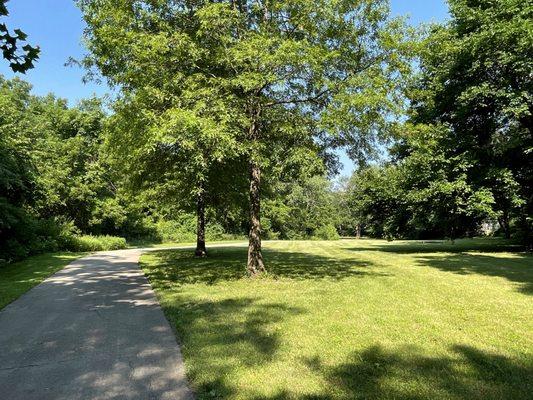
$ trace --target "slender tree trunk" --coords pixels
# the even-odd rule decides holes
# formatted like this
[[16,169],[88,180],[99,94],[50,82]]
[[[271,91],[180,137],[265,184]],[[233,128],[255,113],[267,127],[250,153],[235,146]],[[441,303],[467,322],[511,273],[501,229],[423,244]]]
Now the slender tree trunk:
[[453,244],[455,243],[455,236],[456,234],[455,229],[456,223],[455,225],[456,217],[456,216],[454,212],[450,212],[450,215],[448,220],[447,221],[447,228],[445,232],[447,231],[450,242]]
[[507,211],[504,211],[501,218],[498,221],[500,225],[504,232],[504,236],[506,239],[510,239],[511,236],[510,233],[509,219]]
[[203,257],[207,256],[206,246],[205,241],[205,193],[202,185],[199,191],[197,198],[197,241],[195,253],[195,257]]
[[247,271],[250,276],[254,276],[266,271],[264,265],[262,254],[261,243],[260,207],[260,168],[258,164],[252,161],[249,166],[250,178],[250,186],[249,190],[250,202],[250,222],[249,241],[248,254]]
[[524,242],[526,246],[527,251],[533,252],[533,224],[528,216],[532,215],[533,207],[533,195],[531,195],[520,216],[520,223],[524,232]]
[[[247,271],[250,276],[255,276],[266,271],[263,259],[261,245],[260,203],[260,194],[261,172],[260,167],[257,161],[257,155],[252,153],[250,156],[249,167],[249,174],[250,184],[249,188],[250,210],[250,224],[248,252]],[[248,139],[253,143],[259,141],[260,131],[260,122],[261,109],[259,105],[251,103],[249,110],[251,121],[248,134]]]
[[453,222],[452,225],[450,228],[450,238],[451,244],[455,244],[455,225]]
[[356,224],[356,238],[359,239],[361,238],[361,224]]

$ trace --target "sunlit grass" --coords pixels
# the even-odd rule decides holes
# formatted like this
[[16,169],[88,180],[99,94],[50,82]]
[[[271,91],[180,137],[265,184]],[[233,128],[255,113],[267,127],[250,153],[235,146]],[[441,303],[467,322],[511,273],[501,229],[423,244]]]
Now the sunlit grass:
[[334,242],[267,242],[265,254],[269,275],[260,279],[244,278],[246,249],[241,247],[212,248],[208,259],[194,259],[190,250],[165,250],[143,255],[142,264],[182,344],[188,376],[200,399],[530,399],[533,392],[533,258],[500,241],[460,241],[454,245],[444,242],[391,242],[372,240],[343,240]]
[[0,267],[0,309],[1,309],[27,291],[41,282],[48,277],[61,269],[75,259],[80,257],[83,253],[77,253],[63,252],[61,253],[51,253],[30,257],[22,261]]

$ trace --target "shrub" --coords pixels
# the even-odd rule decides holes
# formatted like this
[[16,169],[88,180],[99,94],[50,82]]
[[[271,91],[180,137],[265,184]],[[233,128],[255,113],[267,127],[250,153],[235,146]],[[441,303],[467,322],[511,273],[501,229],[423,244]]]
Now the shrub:
[[268,240],[279,240],[281,235],[280,234],[279,232],[271,230],[270,230],[266,232],[263,232],[264,237]]
[[6,263],[13,261],[20,260],[28,256],[28,249],[24,246],[18,241],[14,239],[8,239],[1,244],[0,249],[0,266]]
[[[156,223],[157,233],[158,239],[165,242],[179,242],[183,243],[194,242],[196,241],[196,217],[191,214],[182,214],[175,220],[169,221],[165,220],[161,220]],[[215,222],[208,222],[206,226],[206,241],[216,241],[227,240],[242,239],[244,235],[226,233],[222,225]]]
[[324,240],[336,240],[340,239],[340,237],[336,229],[333,225],[324,225],[316,229],[314,233],[313,238]]
[[65,244],[76,231],[72,223],[64,223],[51,219],[37,219],[23,209],[14,207],[3,202],[0,197],[0,214],[4,213],[0,217],[0,258],[3,263],[20,260],[32,255],[40,254],[46,252],[52,252],[69,248]]
[[87,235],[82,235],[78,236],[73,236],[71,241],[69,250],[74,251],[94,251],[115,250],[122,249],[126,248],[127,244],[125,238],[106,235],[99,236]]
[[61,250],[76,251],[94,251],[122,249],[126,247],[126,240],[120,237],[110,236],[102,236],[80,235],[78,230],[72,222],[59,221],[51,219],[38,220],[21,211],[16,215],[18,219],[12,218],[5,233],[0,230],[0,264],[3,264],[23,259],[29,256],[49,252],[53,252]]
[[196,222],[194,216],[185,215],[177,220],[168,221],[162,220],[158,221],[156,224],[158,235],[162,241],[183,242],[194,242],[196,239],[195,229],[196,231]]
[[219,224],[214,222],[212,223],[207,224],[206,231],[206,240],[208,241],[212,241],[223,240],[227,239],[228,235],[226,234],[224,228]]
[[299,232],[295,230],[289,229],[287,229],[283,238],[283,239],[294,240],[304,240],[309,238],[305,233]]

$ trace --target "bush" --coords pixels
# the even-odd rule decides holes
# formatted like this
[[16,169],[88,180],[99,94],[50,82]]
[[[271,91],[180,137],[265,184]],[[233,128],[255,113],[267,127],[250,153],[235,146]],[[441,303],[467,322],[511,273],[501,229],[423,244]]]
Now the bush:
[[61,223],[52,219],[37,219],[23,209],[8,205],[0,199],[0,258],[0,262],[7,263],[23,259],[29,256],[38,254],[66,249],[64,242],[67,236],[70,236],[75,233],[72,224]]
[[226,240],[228,235],[225,232],[224,228],[219,224],[215,222],[207,224],[206,229],[206,240],[209,241]]
[[281,235],[280,234],[279,232],[271,230],[268,231],[264,232],[263,231],[264,238],[267,240],[279,240]]
[[287,229],[283,238],[283,239],[294,240],[302,240],[309,239],[309,236],[304,233],[296,231],[291,229]]
[[0,266],[8,262],[20,260],[27,257],[29,253],[27,248],[18,241],[14,239],[8,239],[1,244],[0,249]]
[[196,239],[196,221],[193,215],[183,215],[176,220],[169,221],[161,220],[156,223],[157,232],[160,239],[165,242],[171,241],[172,242],[194,242]]
[[72,222],[68,222],[49,219],[38,220],[21,210],[16,214],[11,212],[11,219],[0,220],[0,228],[7,227],[0,231],[0,265],[23,259],[29,256],[62,250],[73,251],[93,251],[123,249],[127,246],[125,238],[110,236],[100,236],[82,235]]
[[114,250],[123,249],[127,247],[125,238],[106,235],[101,236],[85,235],[81,235],[79,236],[72,236],[71,241],[67,250],[76,251],[95,251]]
[[[161,220],[156,223],[157,233],[158,239],[164,242],[174,242],[187,243],[196,241],[196,217],[191,214],[182,214],[175,220],[169,221]],[[226,233],[222,225],[215,222],[208,222],[206,226],[206,241],[216,241],[242,239],[244,235],[232,234]]]
[[341,239],[336,229],[333,225],[324,225],[315,230],[313,237],[313,238],[317,239],[326,240],[337,240]]

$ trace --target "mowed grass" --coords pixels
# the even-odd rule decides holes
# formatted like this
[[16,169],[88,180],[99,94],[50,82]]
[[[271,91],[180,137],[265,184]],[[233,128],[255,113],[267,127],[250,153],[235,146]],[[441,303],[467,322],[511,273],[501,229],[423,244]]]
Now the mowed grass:
[[533,257],[496,240],[464,240],[453,245],[443,242],[390,242],[374,240],[342,240],[336,241],[266,242],[264,254],[269,271],[267,278],[255,279],[244,278],[246,247],[212,248],[207,259],[195,259],[189,250],[165,250],[143,255],[142,264],[181,343],[188,377],[199,399],[531,399],[533,395]]
[[22,261],[0,267],[0,310],[8,304],[41,282],[49,276],[60,270],[65,266],[85,253],[79,253],[63,252],[61,253],[52,253],[35,256],[30,257]]

